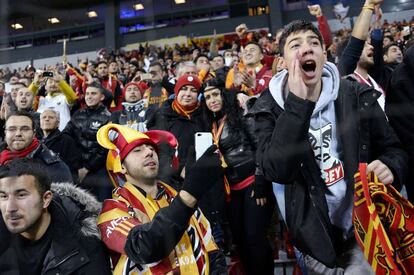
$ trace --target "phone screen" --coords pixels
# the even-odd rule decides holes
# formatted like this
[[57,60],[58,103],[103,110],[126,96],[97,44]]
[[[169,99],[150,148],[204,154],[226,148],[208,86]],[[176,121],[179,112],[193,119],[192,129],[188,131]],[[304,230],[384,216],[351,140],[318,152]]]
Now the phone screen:
[[53,77],[53,72],[43,72],[42,75],[42,77]]
[[198,160],[204,153],[213,143],[213,141],[212,134],[209,132],[199,132],[195,133],[195,144],[196,160]]

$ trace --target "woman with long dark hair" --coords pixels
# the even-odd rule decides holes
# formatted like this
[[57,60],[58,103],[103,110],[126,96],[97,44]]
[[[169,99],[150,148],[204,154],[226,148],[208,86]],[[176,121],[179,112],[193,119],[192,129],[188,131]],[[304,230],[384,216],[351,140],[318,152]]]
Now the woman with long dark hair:
[[237,247],[244,268],[247,274],[274,274],[272,251],[267,236],[267,231],[270,223],[274,202],[270,185],[266,183],[257,166],[255,160],[256,146],[257,142],[254,132],[253,120],[243,116],[243,110],[238,106],[235,92],[229,92],[213,86],[208,86],[204,90],[206,117],[208,122],[211,126],[214,141],[222,155],[225,168],[225,176],[224,180],[226,187],[228,217],[232,235],[233,246]]

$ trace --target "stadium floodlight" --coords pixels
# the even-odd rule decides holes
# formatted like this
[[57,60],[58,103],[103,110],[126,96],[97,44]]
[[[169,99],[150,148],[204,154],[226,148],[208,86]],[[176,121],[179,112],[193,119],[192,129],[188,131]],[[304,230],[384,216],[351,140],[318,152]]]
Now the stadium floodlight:
[[22,29],[23,27],[20,23],[16,23],[11,25],[12,28],[17,30],[18,29]]
[[92,11],[88,11],[87,14],[89,18],[94,18],[98,16],[96,11],[90,10]]
[[60,20],[58,18],[54,17],[50,18],[47,20],[52,24],[60,23]]
[[144,5],[140,3],[138,4],[136,4],[133,6],[135,10],[143,10],[144,9]]

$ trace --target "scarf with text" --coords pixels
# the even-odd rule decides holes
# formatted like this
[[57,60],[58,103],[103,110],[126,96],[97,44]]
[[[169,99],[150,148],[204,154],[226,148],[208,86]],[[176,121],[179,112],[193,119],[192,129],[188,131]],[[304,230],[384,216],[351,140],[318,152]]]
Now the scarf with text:
[[175,190],[162,182],[158,182],[158,187],[164,189],[165,193],[155,199],[146,194],[146,196],[131,184],[127,182],[123,187],[117,189],[113,194],[113,200],[105,200],[102,211],[98,219],[98,225],[100,229],[102,240],[111,251],[113,256],[114,272],[115,275],[148,274],[201,274],[209,274],[209,262],[208,253],[218,249],[211,234],[210,224],[199,209],[196,210],[190,219],[188,226],[182,237],[168,257],[156,262],[143,265],[139,265],[131,261],[125,253],[124,248],[129,232],[133,227],[150,222],[161,208],[168,206],[177,194]]

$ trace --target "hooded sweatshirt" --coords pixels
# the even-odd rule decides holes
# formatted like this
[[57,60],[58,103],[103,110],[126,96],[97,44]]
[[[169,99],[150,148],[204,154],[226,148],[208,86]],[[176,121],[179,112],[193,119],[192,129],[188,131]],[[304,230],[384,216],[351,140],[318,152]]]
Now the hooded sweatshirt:
[[[346,240],[351,235],[352,221],[352,188],[345,182],[342,155],[342,148],[337,135],[335,109],[334,103],[338,94],[340,82],[340,76],[336,67],[333,63],[327,62],[324,66],[322,76],[322,91],[311,116],[310,127],[308,130],[309,141],[313,150],[315,160],[320,168],[321,176],[326,185],[325,195],[328,206],[330,220],[332,224],[342,229]],[[287,70],[283,70],[271,79],[269,86],[270,93],[280,107],[284,109],[285,100],[289,91],[287,83],[288,78],[288,74]]]

